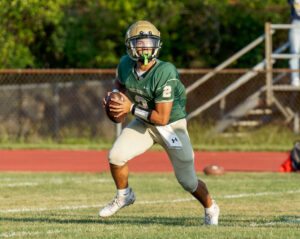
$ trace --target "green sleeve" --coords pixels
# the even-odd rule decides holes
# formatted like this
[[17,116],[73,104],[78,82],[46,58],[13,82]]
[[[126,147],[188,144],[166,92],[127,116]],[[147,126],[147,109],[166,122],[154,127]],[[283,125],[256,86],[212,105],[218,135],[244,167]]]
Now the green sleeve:
[[119,80],[120,83],[124,85],[125,83],[125,78],[127,77],[124,77],[124,73],[126,73],[126,68],[128,68],[128,60],[127,58],[129,57],[124,56],[122,58],[121,56],[120,62],[117,69],[117,76]]
[[162,72],[162,73],[160,77],[159,84],[156,90],[155,97],[155,103],[166,102],[170,102],[174,101],[174,97],[176,88],[179,80],[179,77],[176,68],[171,64],[169,64]]

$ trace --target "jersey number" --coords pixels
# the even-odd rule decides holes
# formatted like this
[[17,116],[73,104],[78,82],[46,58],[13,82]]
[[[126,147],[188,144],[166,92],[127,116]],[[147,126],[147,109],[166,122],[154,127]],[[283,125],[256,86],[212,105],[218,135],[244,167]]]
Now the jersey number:
[[170,85],[169,87],[168,85],[164,87],[163,90],[163,97],[166,98],[171,97],[171,93],[172,89]]
[[135,101],[139,104],[145,109],[148,109],[147,101],[142,97],[138,95],[135,96]]

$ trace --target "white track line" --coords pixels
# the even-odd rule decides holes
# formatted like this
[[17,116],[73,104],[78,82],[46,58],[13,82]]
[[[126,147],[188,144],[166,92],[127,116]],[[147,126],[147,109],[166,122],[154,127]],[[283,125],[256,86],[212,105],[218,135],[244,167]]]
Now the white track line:
[[[100,208],[106,205],[107,204],[99,204],[95,205],[91,205],[69,206],[63,206],[55,208],[23,208],[0,210],[0,213],[5,213],[5,214],[9,213],[28,212],[48,211],[53,210],[75,210],[79,209],[96,208]],[[274,195],[280,195],[288,193],[300,193],[300,190],[288,190],[290,191],[274,192],[264,192],[248,194],[231,195],[219,196],[214,198],[218,198],[223,199],[232,198],[255,197],[261,196]],[[141,204],[139,205],[150,204],[171,203],[183,202],[195,200],[195,199],[191,197],[189,198],[185,198],[170,200],[165,200],[147,201],[143,201],[137,202],[134,204]]]

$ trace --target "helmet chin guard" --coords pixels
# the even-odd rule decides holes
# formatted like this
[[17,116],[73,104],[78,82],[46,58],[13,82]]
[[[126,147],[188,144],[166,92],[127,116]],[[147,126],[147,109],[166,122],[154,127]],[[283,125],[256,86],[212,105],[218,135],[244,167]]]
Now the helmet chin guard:
[[129,28],[126,34],[125,44],[128,54],[132,60],[141,62],[142,64],[147,65],[149,61],[158,57],[159,51],[162,44],[160,40],[160,33],[154,25],[147,21],[138,21]]

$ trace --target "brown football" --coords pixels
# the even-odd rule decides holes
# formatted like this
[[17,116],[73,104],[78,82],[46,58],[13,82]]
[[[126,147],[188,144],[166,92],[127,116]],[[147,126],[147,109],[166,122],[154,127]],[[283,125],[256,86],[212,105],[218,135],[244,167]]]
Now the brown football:
[[120,113],[116,112],[112,112],[110,106],[113,105],[117,105],[119,104],[110,100],[113,99],[117,99],[121,101],[124,101],[124,99],[122,95],[118,92],[111,92],[111,93],[106,99],[106,106],[105,104],[106,113],[110,120],[111,120],[116,123],[119,123],[124,121],[126,117],[127,114],[122,114],[121,116],[117,117],[115,116]]
[[208,165],[210,166],[206,166],[203,171],[206,175],[214,175],[212,176],[224,175],[225,173],[225,171],[223,167],[216,165]]

